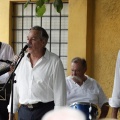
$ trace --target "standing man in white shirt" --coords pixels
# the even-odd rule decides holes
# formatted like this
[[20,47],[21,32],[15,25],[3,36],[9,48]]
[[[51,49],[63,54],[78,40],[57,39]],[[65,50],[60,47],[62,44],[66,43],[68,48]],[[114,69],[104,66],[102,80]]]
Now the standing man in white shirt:
[[[21,120],[41,120],[42,116],[47,112],[55,108],[55,109],[66,105],[66,86],[64,70],[63,65],[60,59],[56,54],[49,52],[45,46],[46,46],[49,37],[45,29],[39,26],[35,26],[30,29],[27,38],[28,46],[27,52],[21,61],[17,68],[15,74],[16,72],[15,80],[17,81],[15,85],[14,84],[13,112],[14,113],[18,111],[18,119]],[[11,105],[11,101],[8,107],[8,111],[10,112]],[[17,107],[20,102],[20,108]]]
[[[0,120],[8,120],[8,113],[7,106],[9,102],[10,90],[8,87],[11,85],[7,86],[6,85],[7,89],[3,91],[0,91]],[[0,60],[12,60],[14,56],[14,53],[12,47],[8,44],[1,42],[0,43]],[[2,89],[2,88],[7,81],[10,75],[10,72],[8,72],[0,76],[0,89]],[[0,69],[5,68],[8,66],[11,66],[7,64],[8,63],[0,62]]]
[[118,57],[117,58],[115,71],[114,84],[113,89],[112,96],[109,100],[109,103],[112,108],[112,113],[111,117],[117,119],[118,111],[120,108],[120,50],[118,53]]
[[[86,106],[90,104],[91,106],[91,104],[95,107],[97,104],[100,107],[101,111],[100,117],[98,118],[105,118],[107,116],[109,108],[108,105],[108,100],[105,95],[102,89],[98,83],[97,82],[97,81],[92,78],[88,77],[90,76],[85,75],[85,73],[87,70],[87,64],[85,59],[77,57],[76,57],[72,59],[71,64],[71,75],[66,78],[67,90],[67,105],[75,108],[74,105],[78,103],[79,107],[81,105]],[[89,116],[87,114],[87,120],[89,120]],[[85,112],[84,110],[83,112]]]

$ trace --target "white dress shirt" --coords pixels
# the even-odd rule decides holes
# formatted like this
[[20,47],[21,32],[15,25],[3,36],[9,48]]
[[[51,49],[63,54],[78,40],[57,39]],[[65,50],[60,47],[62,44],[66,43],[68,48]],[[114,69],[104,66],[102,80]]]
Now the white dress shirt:
[[98,105],[100,108],[104,103],[108,102],[108,101],[102,89],[96,81],[96,80],[93,79],[86,75],[87,79],[84,83],[80,86],[72,80],[70,76],[69,75],[66,79],[67,89],[67,104],[68,106],[71,105],[76,102],[84,102],[91,103],[95,105]]
[[113,89],[112,96],[109,100],[109,103],[111,107],[120,107],[120,50],[118,53],[118,57],[117,58],[115,71],[114,84]]
[[[11,46],[5,43],[2,43],[0,51],[0,61],[1,59],[4,60],[13,60],[14,54],[13,50]],[[0,84],[6,83],[9,77],[9,73],[6,73],[0,76]],[[3,67],[4,68],[8,66],[8,64],[1,62],[0,63],[0,71]]]
[[[15,83],[14,87],[13,112],[13,113],[17,112],[18,108],[18,103],[23,104],[32,104],[40,102],[46,103],[47,102],[54,101],[55,104],[55,108],[58,107],[66,105],[66,87],[65,76],[62,62],[61,61],[58,56],[53,53],[50,52],[46,49],[45,55],[37,61],[36,65],[32,68],[29,57],[28,58],[28,53],[26,53],[19,65],[16,71],[16,75],[15,80],[17,80],[17,83]],[[8,110],[10,113],[10,104],[9,102]]]

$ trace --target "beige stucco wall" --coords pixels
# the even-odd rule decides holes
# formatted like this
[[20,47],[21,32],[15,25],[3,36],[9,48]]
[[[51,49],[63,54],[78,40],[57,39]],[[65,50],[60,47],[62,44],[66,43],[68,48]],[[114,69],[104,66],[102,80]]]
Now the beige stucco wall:
[[[112,90],[113,86],[114,74],[116,60],[118,51],[120,48],[120,39],[119,41],[120,36],[119,32],[120,26],[120,21],[119,23],[120,17],[120,1],[118,0],[79,0],[73,1],[75,0],[70,0],[69,13],[69,45],[68,50],[69,48],[68,55],[68,63],[70,63],[70,59],[75,56],[79,56],[84,57],[87,59],[88,65],[88,74],[96,79],[102,87],[108,98],[111,97]],[[110,117],[111,112],[110,108],[109,115],[106,117]],[[82,3],[82,7],[80,6]],[[69,66],[68,64],[68,67],[70,70]],[[69,71],[68,69],[68,73],[69,75]],[[82,15],[82,20],[81,18]]]
[[[120,36],[119,32],[120,26],[120,21],[119,23],[120,17],[120,1],[118,0],[91,0],[80,0],[72,1],[74,0],[69,0],[70,4],[69,9],[69,45],[68,50],[69,48],[68,55],[68,69],[69,67],[68,73],[69,75],[70,70],[69,66],[71,58],[75,56],[85,57],[87,59],[88,65],[88,74],[96,79],[102,87],[108,98],[111,97],[111,96],[113,85],[114,76],[115,66],[118,50],[120,49],[120,39],[119,41]],[[110,117],[111,112],[110,108],[109,115],[106,117]]]
[[69,0],[69,19],[68,23],[69,21],[68,32],[68,75],[70,72],[70,68],[69,70],[70,64],[70,62],[73,57],[78,56],[85,57],[86,59],[86,27],[87,17],[86,19],[87,13],[87,1],[85,0]]
[[0,10],[1,8],[0,13],[0,41],[5,41],[3,42],[9,43],[8,39],[9,41],[9,1],[7,0],[3,0],[1,1],[0,2]]
[[120,48],[120,9],[120,0],[95,0],[95,8],[94,27],[94,48],[93,59],[94,57],[93,64],[93,74],[94,78],[96,78],[102,87],[105,92],[107,96],[107,97],[111,97],[112,87],[113,89],[114,73],[116,60],[118,52],[118,51]]
[[94,24],[95,28],[94,33],[94,59],[93,63],[94,69],[94,77],[97,78],[100,83],[103,86],[105,90],[109,97],[111,94],[111,92],[113,84],[114,72],[115,68],[115,64],[117,56],[118,51],[120,48],[120,36],[119,32],[120,28],[120,1],[118,0],[97,0],[95,3],[95,20]]
[[[83,57],[87,59],[88,67],[88,75],[95,78],[99,83],[102,87],[108,98],[111,96],[113,84],[114,74],[116,59],[118,51],[120,48],[120,36],[119,32],[120,28],[120,0],[69,0],[69,18],[68,41],[68,75],[70,72],[70,62],[73,57],[78,56]],[[10,1],[28,1],[26,0],[1,0],[0,3],[0,9],[1,7],[0,14],[0,40],[6,42],[6,43],[10,43],[11,37],[11,21],[10,16],[11,12],[10,5]],[[110,117],[110,110],[108,117]]]

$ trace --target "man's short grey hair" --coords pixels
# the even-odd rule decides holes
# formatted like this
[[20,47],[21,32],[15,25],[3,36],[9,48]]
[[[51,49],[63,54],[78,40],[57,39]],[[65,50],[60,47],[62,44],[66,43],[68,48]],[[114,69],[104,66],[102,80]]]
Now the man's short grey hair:
[[49,37],[48,34],[45,29],[39,26],[33,26],[35,27],[31,27],[30,30],[35,30],[40,31],[40,37],[43,41],[44,40],[48,41]]
[[58,109],[52,110],[50,111],[43,116],[42,120],[86,120],[84,113],[82,111],[78,110],[68,107],[63,107]]
[[83,67],[83,68],[87,68],[87,63],[85,59],[84,58],[76,57],[72,59],[71,62],[72,63],[81,63]]

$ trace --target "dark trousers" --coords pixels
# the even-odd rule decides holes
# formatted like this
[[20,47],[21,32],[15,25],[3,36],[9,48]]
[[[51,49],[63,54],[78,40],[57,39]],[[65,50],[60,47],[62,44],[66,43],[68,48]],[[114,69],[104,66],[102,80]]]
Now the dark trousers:
[[[7,108],[9,101],[10,94],[11,90],[11,84],[10,83],[5,87],[7,88],[3,91],[0,91],[0,120],[8,120],[8,116],[9,116]],[[0,89],[2,89],[3,88],[5,84],[0,84]]]
[[8,103],[9,102],[0,100],[0,120],[8,120],[8,112],[7,107]]
[[18,113],[18,120],[41,120],[41,119],[45,113],[53,109],[54,109],[54,102],[52,101],[53,102],[43,103],[37,107],[33,108],[28,108],[27,106],[23,105],[20,106]]

